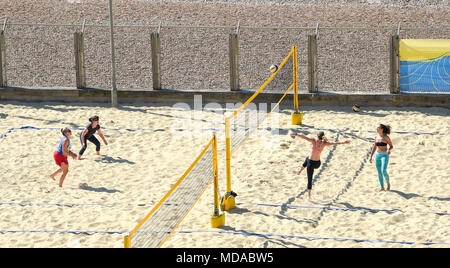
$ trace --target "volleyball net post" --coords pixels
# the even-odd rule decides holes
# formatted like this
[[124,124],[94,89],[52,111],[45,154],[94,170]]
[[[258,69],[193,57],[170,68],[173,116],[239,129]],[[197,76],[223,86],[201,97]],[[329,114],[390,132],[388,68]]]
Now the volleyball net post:
[[220,201],[218,183],[218,171],[217,150],[217,142],[216,135],[214,132],[213,139],[213,173],[214,173],[213,177],[214,197],[214,210],[210,220],[212,229],[213,228],[217,228],[222,226],[225,225],[225,214],[221,213],[220,206]]
[[302,124],[303,114],[303,110],[301,113],[299,110],[298,86],[298,73],[297,50],[297,46],[293,45],[293,76],[294,92],[293,96],[294,110],[291,115],[292,123],[292,125],[300,125]]
[[221,202],[222,207],[224,211],[227,211],[232,209],[235,208],[235,197],[238,195],[232,191],[231,188],[231,143],[230,122],[230,118],[226,118],[225,121],[225,129],[226,151],[226,175],[227,189],[225,194]]
[[[272,113],[280,104],[289,93],[293,90],[293,104],[294,110],[292,113],[292,125],[298,125],[302,123],[303,113],[299,111],[298,91],[297,54],[297,46],[294,45],[287,56],[284,59],[279,66],[252,96],[229,116],[225,118],[225,134],[226,156],[226,173],[227,190],[221,201],[222,210],[227,211],[235,208],[235,198],[237,194],[231,190],[231,162],[233,155],[238,149],[247,139],[253,131],[257,129],[264,120],[269,117]],[[248,118],[254,116],[249,105],[263,90],[270,92],[273,90],[281,90],[284,94],[268,114],[262,118],[257,114],[253,121]],[[288,66],[292,65],[292,69]]]

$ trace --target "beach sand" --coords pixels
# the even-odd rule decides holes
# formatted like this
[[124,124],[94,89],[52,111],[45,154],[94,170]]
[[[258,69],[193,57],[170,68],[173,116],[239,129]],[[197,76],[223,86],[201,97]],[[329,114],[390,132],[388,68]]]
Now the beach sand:
[[[450,123],[449,110],[444,108],[384,107],[363,107],[360,113],[354,113],[350,107],[326,106],[301,107],[304,112],[303,126],[291,126],[292,106],[284,106],[270,116],[278,120],[275,133],[265,130],[256,131],[232,157],[232,190],[237,193],[235,209],[227,212],[225,226],[217,229],[210,228],[210,219],[213,209],[213,190],[210,186],[163,247],[408,247],[450,247],[450,176],[449,165]],[[121,104],[117,110],[106,104],[30,103],[2,102],[0,106],[0,135],[7,133],[0,141],[0,195],[0,242],[3,247],[123,247],[123,239],[166,193],[195,159],[211,137],[213,127],[218,128],[219,185],[221,196],[226,191],[225,152],[222,114],[204,111],[193,113],[175,108],[173,103]],[[57,169],[52,156],[61,136],[59,129],[69,127],[73,129],[72,150],[77,154],[80,148],[79,133],[89,123],[88,118],[94,114],[99,115],[103,133],[109,144],[102,144],[100,157],[95,155],[95,146],[90,142],[81,161],[69,159],[70,169],[62,188],[48,176]],[[306,171],[299,176],[293,174],[308,155],[311,147],[305,140],[289,138],[290,130],[313,137],[322,128],[330,141],[350,140],[351,144],[327,147],[321,155],[322,165],[315,172],[312,200],[308,200],[306,192]],[[394,145],[388,168],[393,191],[380,193],[376,167],[368,160],[376,128],[381,123],[391,125],[394,132],[390,135]],[[401,133],[397,131],[420,132],[425,134]],[[79,188],[80,183],[87,183],[89,187]],[[25,126],[35,127],[20,129],[8,130]],[[425,243],[443,243],[431,245]]]

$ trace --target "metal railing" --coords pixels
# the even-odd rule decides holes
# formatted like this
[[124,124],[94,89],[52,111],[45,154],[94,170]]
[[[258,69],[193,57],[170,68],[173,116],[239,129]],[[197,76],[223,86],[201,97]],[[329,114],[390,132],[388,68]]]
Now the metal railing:
[[[314,26],[249,26],[241,25],[239,20],[236,25],[191,25],[163,24],[161,20],[158,24],[114,24],[114,28],[146,28],[165,29],[163,28],[172,29],[222,29],[235,30],[239,29],[262,30],[312,30],[319,31],[320,29],[335,30],[396,30],[398,34],[402,30],[450,30],[450,25],[428,26],[401,26],[400,21],[397,25],[387,26],[323,26],[318,23]],[[78,27],[83,28],[87,27],[102,28],[109,28],[110,24],[89,24],[85,18],[80,24],[68,23],[35,23],[11,22],[7,17],[3,19],[2,28],[4,32],[8,26],[23,26],[56,27]]]
[[[336,26],[322,25],[317,23],[313,26],[253,26],[243,25],[238,22],[234,25],[180,25],[160,22],[156,24],[115,24],[117,83],[117,88],[133,88],[148,89],[153,87],[151,42],[150,37],[153,32],[158,32],[160,40],[160,70],[161,88],[185,90],[230,90],[229,36],[232,32],[239,35],[239,71],[238,76],[240,89],[249,90],[257,89],[269,75],[268,66],[281,62],[281,58],[295,43],[299,50],[299,90],[308,91],[308,35],[315,34],[317,38],[317,75],[319,91],[350,91],[389,92],[389,40],[391,35],[399,33],[402,38],[448,38],[450,34],[450,25],[434,26],[406,26],[398,24],[390,26]],[[106,23],[90,23],[84,19],[80,24],[51,23],[32,23],[14,22],[5,18],[2,26],[6,47],[6,64],[9,86],[40,87],[72,87],[76,86],[73,38],[74,32],[82,32],[84,40],[84,66],[86,73],[86,88],[110,88],[110,37],[105,28],[111,27]]]

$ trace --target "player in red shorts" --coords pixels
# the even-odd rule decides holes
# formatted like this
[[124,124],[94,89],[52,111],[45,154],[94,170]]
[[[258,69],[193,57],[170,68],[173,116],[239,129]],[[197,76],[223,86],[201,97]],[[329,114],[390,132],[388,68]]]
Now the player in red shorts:
[[59,187],[62,187],[63,182],[68,172],[69,164],[67,158],[68,154],[69,155],[74,159],[76,159],[77,155],[70,151],[70,138],[72,134],[70,129],[69,128],[65,128],[60,130],[63,135],[57,148],[53,155],[54,157],[55,163],[61,167],[49,176],[54,180],[56,175],[61,172],[63,173],[60,178],[59,185]]

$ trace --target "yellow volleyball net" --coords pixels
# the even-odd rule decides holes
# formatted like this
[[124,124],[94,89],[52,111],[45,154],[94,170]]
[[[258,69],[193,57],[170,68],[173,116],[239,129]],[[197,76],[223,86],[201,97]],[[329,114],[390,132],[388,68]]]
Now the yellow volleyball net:
[[217,145],[216,136],[214,133],[213,137],[204,148],[200,154],[186,171],[170,190],[124,239],[124,248],[159,248],[168,240],[170,236],[195,205],[212,181],[214,182],[214,210],[211,219],[211,227],[215,228],[224,225],[225,220],[225,216],[220,210],[218,187],[217,158]]
[[[278,66],[277,70],[273,72],[270,76],[254,94],[244,103],[229,116],[225,118],[226,159],[227,191],[223,197],[221,204],[224,210],[229,210],[235,208],[235,201],[236,193],[231,190],[231,163],[232,157],[245,142],[248,138],[272,113],[286,97],[290,92],[293,97],[293,105],[294,111],[292,114],[292,124],[298,125],[301,124],[303,113],[299,111],[298,93],[297,54],[297,47],[293,46],[290,52]],[[258,112],[254,103],[256,98],[263,92],[271,93],[276,92],[283,94],[268,114]]]

